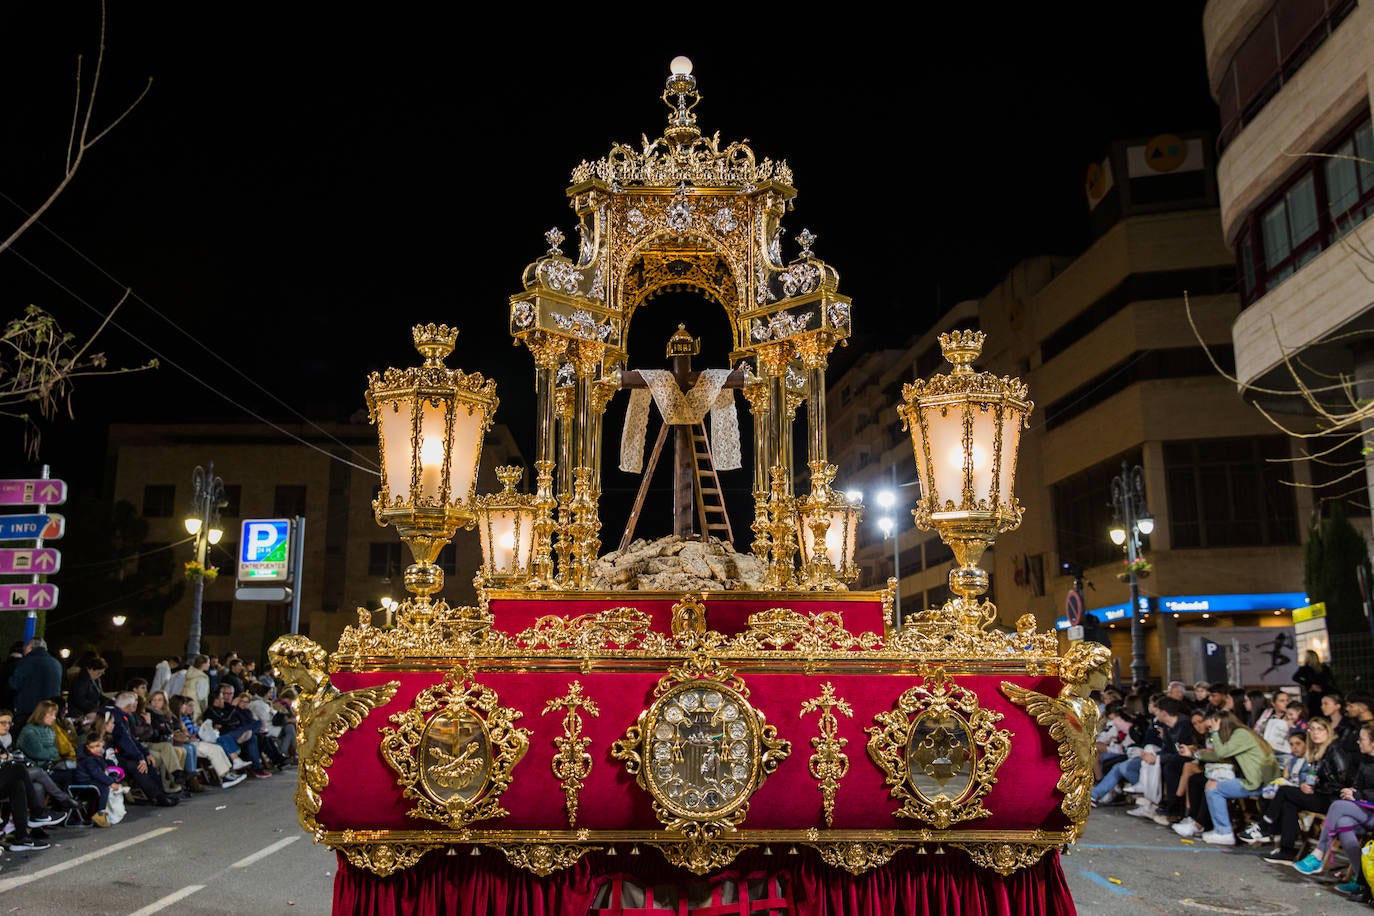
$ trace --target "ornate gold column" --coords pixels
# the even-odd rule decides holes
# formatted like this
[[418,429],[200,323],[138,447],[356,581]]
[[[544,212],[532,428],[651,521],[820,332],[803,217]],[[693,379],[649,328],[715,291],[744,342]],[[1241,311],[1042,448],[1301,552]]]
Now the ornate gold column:
[[826,391],[824,374],[828,364],[828,355],[834,343],[824,335],[818,334],[804,338],[796,348],[807,374],[808,430],[808,466],[814,467],[815,463],[828,461],[826,435]]
[[787,368],[794,355],[794,345],[785,340],[761,348],[758,357],[759,368],[767,381],[769,389],[770,454],[766,458],[770,476],[770,490],[776,487],[777,477],[774,469],[780,467],[785,471],[782,479],[785,494],[791,496],[793,469],[790,459],[790,446],[791,436],[786,379]]
[[754,517],[751,527],[754,537],[751,547],[753,554],[766,562],[769,554],[768,503],[770,490],[769,477],[769,463],[773,450],[770,439],[772,428],[769,418],[770,393],[768,381],[746,369],[747,375],[743,391],[753,419],[754,439],[754,456],[753,460],[754,476],[753,492],[754,502]]
[[557,368],[567,343],[561,338],[538,330],[520,337],[531,351],[536,366],[536,486],[535,501],[536,509],[534,557],[530,588],[552,588],[555,584],[550,540],[556,527],[554,511],[557,504],[553,476],[556,463],[558,442],[556,432]]

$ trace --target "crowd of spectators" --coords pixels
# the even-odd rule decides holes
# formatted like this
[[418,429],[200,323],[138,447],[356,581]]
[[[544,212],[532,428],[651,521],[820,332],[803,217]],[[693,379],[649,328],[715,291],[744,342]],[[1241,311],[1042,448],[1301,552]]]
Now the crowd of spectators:
[[1304,676],[1292,690],[1242,690],[1223,683],[1170,683],[1163,693],[1125,692],[1108,686],[1098,697],[1101,727],[1096,739],[1095,783],[1090,796],[1094,807],[1129,805],[1127,814],[1167,827],[1187,842],[1232,847],[1242,844],[1269,850],[1262,860],[1268,865],[1293,868],[1301,874],[1336,880],[1335,891],[1353,900],[1371,903],[1370,887],[1363,874],[1360,850],[1374,835],[1374,697],[1361,692],[1342,693],[1319,660],[1307,658]]
[[199,654],[184,665],[176,656],[160,660],[150,678],[134,677],[115,690],[104,682],[110,665],[93,653],[66,671],[39,637],[15,645],[0,669],[0,816],[5,844],[13,852],[30,852],[49,848],[49,827],[110,827],[122,820],[128,804],[172,807],[209,790],[228,791],[250,778],[265,779],[297,765],[294,690],[278,691],[270,670],[258,675],[255,665],[231,653],[224,659]]

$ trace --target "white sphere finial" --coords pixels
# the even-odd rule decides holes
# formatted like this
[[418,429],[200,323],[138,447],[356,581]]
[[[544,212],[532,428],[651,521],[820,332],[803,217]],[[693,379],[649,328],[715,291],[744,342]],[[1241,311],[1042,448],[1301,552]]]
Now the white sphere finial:
[[685,76],[691,74],[693,67],[692,61],[688,57],[680,55],[674,58],[670,64],[670,72],[676,76]]

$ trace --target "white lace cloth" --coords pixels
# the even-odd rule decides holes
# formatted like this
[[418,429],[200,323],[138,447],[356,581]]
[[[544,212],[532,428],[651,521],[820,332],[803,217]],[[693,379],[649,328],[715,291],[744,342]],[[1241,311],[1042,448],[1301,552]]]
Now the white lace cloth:
[[697,425],[710,413],[710,444],[714,465],[719,471],[741,468],[738,420],[733,389],[723,388],[731,369],[711,369],[701,371],[696,384],[684,393],[671,372],[666,370],[638,370],[647,387],[632,390],[622,433],[620,470],[638,474],[642,469],[650,398],[656,405],[666,425]]

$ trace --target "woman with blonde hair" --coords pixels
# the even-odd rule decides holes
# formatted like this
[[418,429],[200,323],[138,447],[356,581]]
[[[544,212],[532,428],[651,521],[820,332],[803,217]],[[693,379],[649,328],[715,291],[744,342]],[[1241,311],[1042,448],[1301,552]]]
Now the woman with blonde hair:
[[1336,739],[1329,719],[1319,716],[1309,721],[1307,731],[1307,765],[1298,784],[1280,786],[1260,819],[1238,834],[1245,843],[1255,845],[1277,839],[1279,844],[1268,857],[1268,861],[1290,863],[1298,859],[1297,839],[1299,831],[1299,817],[1302,812],[1325,813],[1344,787],[1350,784],[1357,761],[1344,751]]

